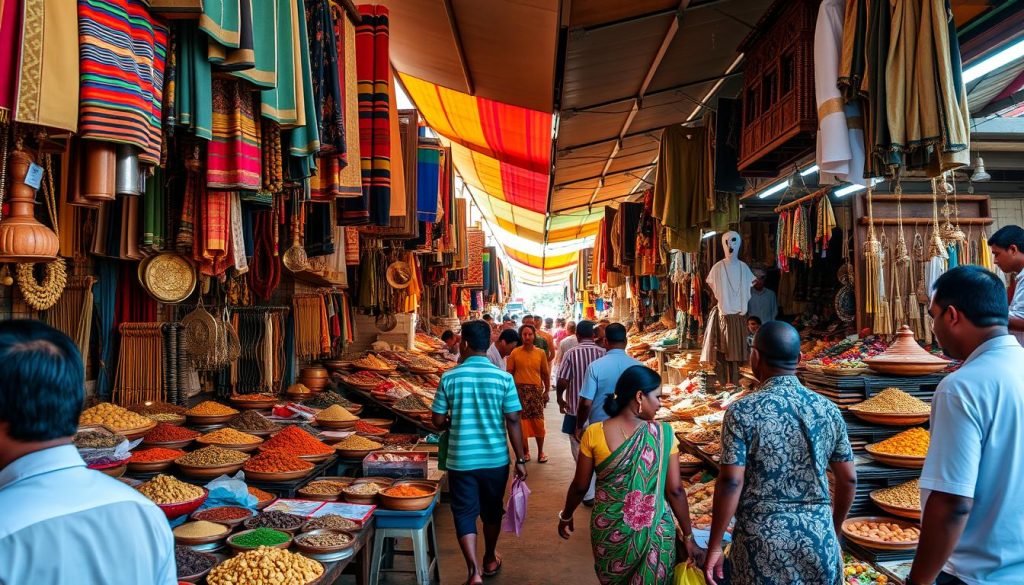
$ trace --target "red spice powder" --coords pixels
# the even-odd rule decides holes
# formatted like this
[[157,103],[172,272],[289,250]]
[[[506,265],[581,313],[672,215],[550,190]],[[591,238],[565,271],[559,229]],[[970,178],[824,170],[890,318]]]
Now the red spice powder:
[[154,428],[145,435],[145,442],[163,442],[180,441],[197,438],[201,433],[186,428],[166,423],[158,423]]
[[355,430],[360,433],[375,435],[382,435],[387,434],[387,430],[383,428],[375,426],[361,420],[356,422],[355,426]]
[[264,443],[264,450],[280,449],[294,455],[314,455],[330,453],[333,449],[303,430],[293,426],[289,426],[273,436]]
[[219,521],[244,519],[252,516],[252,512],[247,508],[230,506],[210,508],[194,514],[194,519],[215,522]]
[[176,459],[186,453],[181,450],[161,448],[151,448],[133,452],[129,462],[133,463],[163,461]]
[[262,452],[248,460],[242,468],[246,471],[269,472],[280,472],[297,471],[310,469],[315,466],[307,461],[303,460],[288,452],[280,449],[269,449]]

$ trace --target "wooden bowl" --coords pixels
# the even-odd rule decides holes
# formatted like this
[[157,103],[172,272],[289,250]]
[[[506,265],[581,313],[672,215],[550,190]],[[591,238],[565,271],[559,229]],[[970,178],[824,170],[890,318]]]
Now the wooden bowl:
[[176,441],[158,442],[149,442],[144,439],[140,446],[147,447],[161,447],[171,449],[183,449],[191,445],[197,439],[193,438],[192,439],[188,439]]
[[158,423],[155,421],[151,421],[150,424],[142,427],[120,431],[112,431],[123,436],[130,441],[140,438],[153,429]]
[[329,375],[328,369],[324,367],[311,366],[300,369],[300,377],[314,379],[327,379]]
[[[239,536],[253,532],[256,529],[250,529],[238,532],[227,539],[227,545],[237,552],[244,552],[258,548],[256,545],[251,547],[236,545],[233,541]],[[289,533],[279,530],[277,530],[289,536],[287,541],[277,545],[273,545],[271,548],[287,549],[292,544],[292,537]]]
[[[306,522],[305,517],[294,514],[290,514],[296,517],[296,521],[294,525],[288,528],[274,528],[272,529],[291,534],[293,534],[299,531]],[[258,528],[259,526],[255,523],[257,516],[246,520],[243,524],[244,527],[249,530]]]
[[388,495],[386,492],[388,488],[379,492],[378,497],[381,505],[384,509],[400,511],[414,511],[423,510],[429,507],[436,497],[437,491],[437,485],[424,482],[405,482],[400,485],[412,485],[425,490],[429,490],[431,494],[420,496],[400,496]]
[[321,494],[308,492],[306,488],[297,490],[297,494],[303,499],[308,500],[330,502],[337,502],[341,497],[341,492],[334,494]]
[[352,362],[347,362],[343,360],[327,360],[322,362],[324,367],[325,367],[329,370],[337,370],[346,368]]
[[219,506],[217,507],[194,511],[190,517],[194,520],[205,520],[204,515],[211,510],[215,510],[221,508],[229,508],[242,510],[249,512],[249,516],[240,517],[236,519],[224,520],[225,519],[208,520],[208,521],[224,525],[232,528],[239,525],[253,515],[252,511],[240,506]]
[[882,463],[896,467],[910,469],[921,469],[924,465],[926,457],[893,455],[876,452],[873,448],[873,445],[868,445],[864,448],[873,458]]
[[346,430],[354,428],[359,419],[348,421],[329,421],[317,419],[314,419],[314,424],[325,429]]
[[373,426],[389,430],[393,425],[395,421],[394,419],[378,418],[364,418],[362,421]]
[[886,512],[898,517],[916,521],[921,521],[922,510],[898,507],[881,501],[876,497],[877,493],[883,490],[880,489],[870,492],[869,497],[874,504]]
[[329,379],[327,378],[310,378],[304,377],[300,379],[300,382],[306,386],[311,390],[316,391],[322,390],[324,388],[328,385]]
[[265,500],[258,501],[254,508],[258,511],[263,510],[278,500],[276,496]]
[[198,583],[211,572],[214,567],[220,562],[216,556],[210,553],[195,551],[198,554],[208,559],[210,566],[204,571],[193,575],[177,576],[177,580],[181,582],[192,583]]
[[335,455],[334,451],[329,453],[320,454],[312,455],[298,455],[299,458],[314,463],[320,463],[325,461],[329,459]]
[[115,478],[119,478],[124,475],[127,470],[127,464],[122,464],[113,466],[100,468],[95,468],[96,470],[101,472],[111,477]]
[[202,441],[201,438],[196,441],[203,446],[215,446],[227,449],[248,453],[256,450],[264,443],[263,439],[257,442],[241,444],[237,444],[216,442],[210,442]]
[[[324,529],[319,529],[301,534],[294,539],[293,543],[295,547],[299,552],[307,554],[329,554],[344,550],[352,547],[356,539],[352,533],[340,530]],[[346,536],[350,539],[348,544],[330,547],[320,547],[304,544],[303,541],[308,538],[324,534],[342,534]]]
[[167,469],[174,463],[175,457],[163,460],[142,462],[132,462],[129,460],[127,464],[127,470],[136,473],[146,473],[162,471]]
[[185,415],[189,424],[200,425],[211,425],[225,423],[237,414],[237,413],[218,415]]
[[891,426],[915,426],[929,421],[930,417],[930,413],[915,414],[889,414],[865,412],[860,410],[855,405],[848,408],[847,410],[862,420],[870,423]]
[[232,475],[241,469],[245,461],[235,464],[223,465],[208,467],[197,467],[179,464],[176,460],[176,464],[182,474],[188,477],[199,479],[213,479],[222,475]]
[[302,478],[307,476],[314,470],[315,466],[311,465],[309,469],[283,472],[270,472],[248,471],[243,469],[246,479],[256,481],[268,482],[289,481]]
[[918,547],[918,541],[902,543],[894,543],[863,537],[855,534],[849,531],[849,526],[854,523],[863,521],[876,522],[892,523],[904,528],[912,527],[921,528],[916,523],[901,519],[889,517],[869,516],[850,518],[843,522],[842,527],[842,532],[844,537],[866,548],[874,550],[891,551],[912,550]]
[[[165,416],[170,415],[171,418],[169,418],[166,420],[161,420],[157,421],[154,419],[157,423],[162,422],[179,426],[185,424],[186,420],[186,416],[182,414],[164,413]],[[148,417],[146,418],[150,418],[150,415],[142,415]]]
[[300,402],[312,398],[314,394],[311,390],[310,392],[286,392],[288,399],[294,402]]
[[280,431],[280,428],[273,430],[246,430],[231,427],[238,431],[260,437],[268,437],[273,434]]
[[184,502],[165,504],[156,504],[165,514],[168,519],[173,519],[183,515],[190,514],[197,509],[206,501],[209,492],[206,488],[202,488],[203,495],[192,500]]
[[275,397],[260,396],[262,397],[258,399],[246,399],[234,397],[230,399],[231,404],[238,409],[249,410],[264,410],[272,408],[277,403],[278,399]]
[[357,459],[361,460],[371,453],[382,450],[383,446],[379,448],[367,450],[358,450],[336,449],[339,456],[343,459]]
[[174,535],[175,543],[178,544],[188,546],[193,546],[207,544],[222,541],[232,532],[232,528],[227,524],[220,522],[213,522],[222,526],[224,530],[220,534],[203,537],[189,537]]

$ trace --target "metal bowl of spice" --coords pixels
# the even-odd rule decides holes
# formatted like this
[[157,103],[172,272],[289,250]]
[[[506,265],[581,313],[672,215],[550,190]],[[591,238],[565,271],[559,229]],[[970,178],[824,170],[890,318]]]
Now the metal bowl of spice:
[[176,527],[172,530],[176,543],[183,545],[190,546],[208,544],[218,542],[227,537],[231,533],[232,528],[223,524],[204,520],[198,520],[184,523]]
[[241,531],[230,537],[227,541],[228,545],[236,551],[242,552],[256,549],[260,547],[267,547],[283,549],[287,549],[290,545],[292,541],[292,536],[286,532],[266,527],[261,527],[253,529]]
[[239,506],[218,506],[197,511],[192,514],[192,520],[202,520],[219,523],[231,527],[237,526],[247,519],[253,517],[253,512],[247,508]]
[[244,523],[245,529],[269,528],[285,532],[292,533],[297,532],[306,521],[305,517],[274,510],[262,512],[258,515],[248,519]]
[[218,561],[217,557],[212,554],[197,551],[187,546],[175,545],[175,557],[178,581],[190,583],[197,583],[211,571]]
[[319,529],[298,535],[294,541],[295,547],[299,552],[309,554],[330,554],[351,547],[355,540],[354,536],[347,532],[328,529]]

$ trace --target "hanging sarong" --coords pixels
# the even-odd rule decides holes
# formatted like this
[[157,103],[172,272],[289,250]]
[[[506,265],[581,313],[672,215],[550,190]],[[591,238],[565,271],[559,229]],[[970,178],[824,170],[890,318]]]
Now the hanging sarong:
[[178,69],[175,73],[174,100],[177,113],[175,122],[188,128],[195,136],[209,140],[212,136],[212,70],[206,55],[206,35],[193,23],[184,23],[179,25],[177,37],[178,49],[176,58]]
[[377,226],[388,226],[390,221],[391,181],[391,124],[389,99],[392,76],[389,53],[389,13],[387,7],[379,5],[359,5],[359,9],[362,19],[356,30],[356,49],[359,98],[362,181],[364,197],[368,202],[370,221]]
[[339,39],[339,66],[342,70],[340,77],[343,81],[342,94],[344,105],[343,117],[345,126],[345,152],[340,154],[337,159],[339,167],[336,193],[338,197],[349,198],[362,196],[359,96],[356,51],[356,31],[355,26],[340,6],[332,3],[332,11],[334,15],[336,35]]
[[[79,58],[79,24],[74,10],[67,0],[3,0],[0,12],[3,21],[0,25],[0,61],[7,62],[0,67],[0,109],[14,107],[14,121],[74,131],[78,128],[80,71]],[[84,46],[80,58],[86,59]]]
[[218,78],[213,80],[213,137],[209,143],[207,154],[207,186],[212,189],[234,189],[257,190],[261,188],[261,152],[253,93],[242,86],[242,81]]
[[201,230],[199,237],[195,238],[193,258],[199,264],[200,273],[211,276],[218,276],[226,271],[231,263],[231,254],[230,245],[231,241],[229,191],[210,191],[200,185],[198,198],[201,217]]
[[299,70],[295,39],[298,33],[298,11],[297,0],[278,0],[277,6],[276,49],[276,86],[261,92],[261,114],[279,123],[283,129],[293,127],[299,120],[299,105],[301,96],[296,94],[296,76]]
[[307,32],[306,15],[303,6],[300,2],[297,6],[296,20],[298,25],[294,40],[298,57],[296,92],[300,99],[299,118],[294,127],[287,134],[290,154],[289,175],[293,180],[309,177],[316,169],[316,154],[320,147],[319,129],[320,119],[320,105],[315,98],[311,75],[310,54],[310,46]]
[[142,0],[80,0],[78,5],[80,64],[81,74],[79,131],[82,138],[135,145],[139,150],[140,163],[159,164],[162,144],[161,130],[164,70],[166,61],[168,29],[151,15]]
[[212,40],[225,47],[232,48],[239,48],[241,39],[241,11],[240,0],[203,0],[203,12],[199,20],[199,28],[207,33]]
[[243,222],[241,200],[238,192],[230,192],[229,196],[230,212],[230,222],[231,244],[232,253],[236,274],[240,275],[248,272],[248,265],[245,246],[245,240],[243,232]]
[[[231,72],[234,76],[247,80],[257,88],[270,89],[276,87],[277,77],[277,8],[279,0],[253,0],[251,6],[252,23],[251,34],[252,42],[251,59],[245,61],[249,66],[244,69]],[[237,50],[229,53],[222,65],[230,68],[248,57],[243,53],[236,54]]]
[[305,9],[308,28],[311,79],[314,103],[319,105],[318,124],[322,153],[345,152],[344,122],[342,116],[343,101],[341,72],[338,43],[335,33],[336,28],[328,0],[307,0]]
[[[208,58],[215,69],[221,71],[233,72],[251,69],[255,66],[255,58],[253,32],[253,21],[252,0],[237,0],[239,8],[238,36],[239,40],[237,47],[231,48],[222,45],[210,37],[208,44]],[[265,6],[270,3],[262,2]]]

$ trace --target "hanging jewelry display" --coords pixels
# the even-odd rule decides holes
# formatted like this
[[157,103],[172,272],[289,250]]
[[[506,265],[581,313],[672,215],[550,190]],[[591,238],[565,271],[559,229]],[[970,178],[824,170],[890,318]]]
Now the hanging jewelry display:
[[882,299],[881,278],[882,247],[877,237],[875,229],[872,204],[873,198],[873,189],[867,188],[867,194],[868,220],[867,239],[864,245],[863,252],[865,263],[865,315],[876,315],[881,311],[880,307]]
[[285,251],[282,260],[283,265],[290,271],[294,273],[303,271],[308,268],[308,258],[304,247],[302,243],[301,220],[302,211],[304,207],[299,201],[299,196],[297,191],[293,191],[291,195],[293,203],[293,208],[291,228],[292,242],[288,250]]

